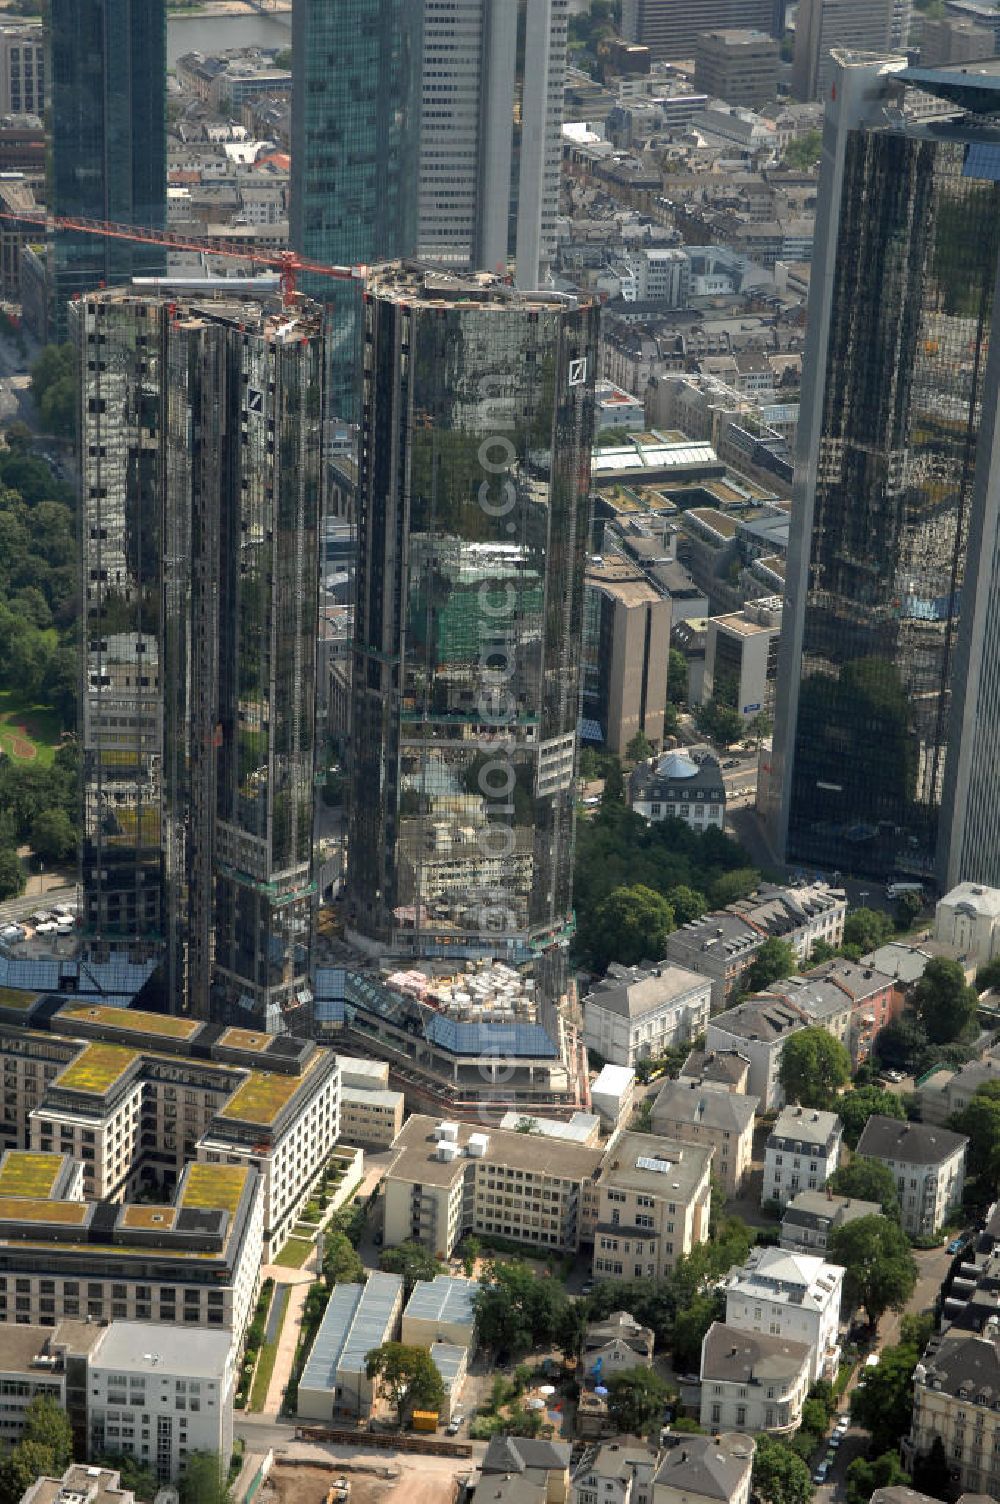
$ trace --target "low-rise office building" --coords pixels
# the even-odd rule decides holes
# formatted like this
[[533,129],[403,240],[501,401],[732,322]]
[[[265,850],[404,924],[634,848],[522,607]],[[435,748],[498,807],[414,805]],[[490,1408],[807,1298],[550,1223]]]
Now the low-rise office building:
[[728,1197],[739,1195],[751,1166],[753,1145],[753,1134],[757,1103],[755,1098],[703,1086],[700,1082],[679,1079],[666,1081],[654,1101],[650,1120],[653,1131],[671,1136],[683,1142],[706,1144],[714,1150],[713,1174]]
[[960,1207],[964,1185],[967,1138],[946,1128],[897,1120],[876,1114],[869,1117],[857,1146],[857,1154],[883,1164],[891,1170],[896,1181],[903,1228],[913,1236],[931,1236],[945,1223],[951,1213]]
[[[263,1198],[259,1173],[249,1165],[188,1165],[170,1205],[62,1200],[60,1194],[66,1159],[57,1154],[23,1156],[9,1151],[0,1164],[0,1322],[51,1327],[66,1319],[151,1321],[228,1330],[242,1337],[257,1292],[263,1241]],[[37,1162],[27,1179],[18,1162],[23,1157]]]
[[342,1085],[340,1093],[340,1138],[345,1142],[378,1150],[391,1147],[403,1124],[405,1112],[405,1093],[389,1089],[368,1089],[355,1086]]
[[401,1339],[405,1344],[430,1347],[435,1342],[450,1344],[471,1350],[474,1346],[475,1298],[479,1290],[479,1283],[473,1280],[438,1274],[430,1281],[421,1280],[416,1282],[403,1312]]
[[862,1217],[883,1215],[880,1203],[834,1195],[827,1191],[805,1190],[799,1192],[787,1202],[781,1224],[780,1246],[791,1251],[812,1254],[825,1257],[829,1244],[830,1235],[840,1227]]
[[713,699],[734,709],[747,721],[760,714],[770,715],[773,711],[779,639],[781,634],[782,602],[780,597],[768,597],[749,602],[741,611],[709,618],[706,642],[705,666],[702,692],[705,701]]
[[715,1321],[703,1338],[700,1370],[701,1384],[700,1423],[713,1433],[722,1430],[791,1434],[801,1423],[802,1407],[811,1385],[812,1351],[807,1343],[761,1332],[749,1332]]
[[75,1463],[67,1467],[60,1479],[40,1475],[21,1496],[20,1504],[135,1504],[135,1496],[132,1491],[122,1486],[119,1472],[111,1469]]
[[696,42],[694,85],[712,98],[724,100],[731,105],[755,109],[776,100],[779,44],[763,30],[720,28],[698,34]]
[[775,1202],[782,1208],[801,1191],[816,1191],[824,1186],[837,1167],[843,1138],[843,1124],[835,1113],[787,1105],[779,1114],[766,1142],[762,1203]]
[[633,1068],[638,1060],[662,1056],[668,1049],[693,1039],[705,1031],[709,1016],[711,988],[704,978],[666,961],[651,968],[610,965],[607,974],[583,1000],[585,1043],[610,1063]]
[[596,1181],[597,1203],[593,1268],[594,1278],[662,1278],[680,1259],[708,1237],[713,1149],[660,1136],[626,1132],[611,1139]]
[[109,1329],[83,1320],[62,1321],[53,1327],[8,1322],[0,1326],[0,1446],[5,1453],[22,1439],[27,1407],[35,1397],[49,1397],[68,1415],[73,1431],[76,1455],[86,1455],[88,1435],[87,1420],[88,1383],[87,1370],[90,1353]]
[[605,746],[620,757],[625,756],[630,741],[640,732],[656,747],[663,743],[671,621],[671,599],[653,588],[641,570],[618,552],[589,558],[585,574],[583,649],[583,717],[594,724]]
[[767,1334],[807,1345],[810,1350],[810,1381],[835,1377],[839,1360],[839,1321],[844,1269],[814,1256],[795,1254],[776,1248],[754,1248],[743,1265],[732,1270],[725,1280],[726,1325],[741,1331]]
[[375,1397],[374,1381],[366,1377],[366,1353],[395,1338],[403,1302],[403,1280],[398,1274],[370,1273],[365,1284],[339,1284],[334,1287],[299,1383],[297,1409],[300,1418],[327,1422],[337,1415],[357,1419],[370,1417]]

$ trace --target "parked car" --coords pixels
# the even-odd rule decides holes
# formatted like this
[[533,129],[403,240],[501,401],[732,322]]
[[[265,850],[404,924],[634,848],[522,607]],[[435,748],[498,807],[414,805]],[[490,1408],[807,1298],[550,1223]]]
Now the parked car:
[[835,1429],[830,1435],[828,1444],[831,1451],[835,1451],[839,1447],[843,1440],[843,1433]]
[[54,920],[49,919],[35,925],[35,935],[41,935],[56,934],[58,926]]
[[967,1247],[970,1240],[967,1234],[961,1234],[950,1242],[947,1247],[947,1254],[954,1255],[961,1253]]
[[464,1421],[464,1415],[460,1413],[453,1416],[445,1429],[447,1435],[455,1437]]
[[843,1436],[849,1428],[850,1422],[849,1414],[841,1414],[837,1421],[835,1429],[836,1433]]
[[813,1483],[816,1485],[821,1485],[825,1482],[829,1469],[829,1464],[824,1460],[817,1468],[813,1476]]
[[738,767],[742,764],[739,758],[729,758],[723,762],[722,767],[727,770]]

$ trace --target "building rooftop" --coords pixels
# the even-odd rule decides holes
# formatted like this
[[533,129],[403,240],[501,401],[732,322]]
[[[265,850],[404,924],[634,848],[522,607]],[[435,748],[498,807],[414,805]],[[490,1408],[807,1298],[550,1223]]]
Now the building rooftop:
[[70,1091],[102,1096],[111,1088],[140,1057],[137,1051],[117,1045],[94,1042],[87,1045],[81,1052],[55,1079],[54,1085]]
[[23,1497],[27,1504],[85,1504],[123,1504],[134,1499],[133,1493],[121,1485],[119,1472],[109,1469],[81,1464],[72,1464],[59,1479],[42,1476],[31,1485]]
[[839,1288],[844,1272],[841,1266],[829,1263],[819,1256],[772,1247],[760,1247],[752,1250],[743,1265],[730,1271],[723,1285],[727,1291],[740,1291],[754,1298],[764,1297],[782,1304],[806,1306],[813,1309],[824,1309],[832,1293]]
[[40,995],[37,993],[4,986],[0,986],[0,1008],[14,1012],[28,1012],[39,1001]]
[[58,1154],[8,1150],[0,1161],[0,1198],[47,1198],[53,1194],[54,1188],[65,1168],[67,1158]]
[[124,1032],[161,1036],[184,1041],[189,1040],[203,1028],[202,1022],[195,1019],[159,1014],[141,1010],[117,1008],[105,1005],[69,1004],[60,1008],[52,1023],[54,1028],[65,1026],[68,1033],[76,1023],[95,1023]]
[[654,967],[625,967],[612,962],[605,977],[584,997],[584,1012],[591,1005],[628,1018],[639,1018],[708,985],[704,977],[664,960]]
[[995,919],[1000,919],[1000,888],[993,888],[970,882],[963,882],[950,889],[939,901],[939,905],[946,907],[963,908],[973,915],[985,916]]
[[[480,306],[485,309],[518,308],[550,313],[565,311],[568,305],[554,304],[551,300],[515,290],[504,278],[488,272],[452,272],[416,261],[396,260],[369,267],[365,287],[366,292],[373,297],[418,304],[427,307]],[[582,297],[579,306],[590,306],[590,298]]]
[[771,1042],[804,1027],[805,1021],[800,1010],[793,1005],[767,995],[750,999],[712,1018],[710,1024],[736,1036],[755,1041]]
[[404,1313],[404,1317],[450,1323],[473,1323],[475,1315],[475,1299],[480,1287],[477,1281],[445,1275],[437,1275],[431,1281],[419,1280],[415,1283]]
[[430,1185],[449,1186],[463,1173],[469,1158],[463,1154],[472,1135],[481,1132],[489,1139],[484,1157],[487,1162],[501,1160],[505,1166],[539,1175],[549,1174],[558,1178],[592,1178],[602,1163],[604,1150],[568,1142],[558,1142],[546,1136],[498,1128],[481,1129],[474,1123],[458,1122],[459,1157],[451,1161],[438,1159],[434,1131],[439,1119],[416,1113],[405,1122],[393,1146],[393,1156],[387,1171],[388,1176]]
[[923,1166],[938,1164],[968,1144],[967,1137],[942,1127],[897,1120],[874,1113],[868,1119],[857,1146],[857,1155]]
[[655,1197],[671,1199],[673,1192],[681,1202],[689,1200],[701,1182],[712,1161],[714,1151],[711,1147],[684,1143],[673,1137],[656,1133],[650,1134],[625,1131],[619,1134],[609,1143],[599,1177],[599,1182],[647,1193]]
[[701,1374],[702,1381],[728,1382],[743,1385],[787,1382],[793,1379],[809,1364],[811,1353],[810,1344],[794,1342],[779,1336],[744,1331],[720,1322],[714,1322],[707,1333],[703,1344]]
[[667,1451],[656,1472],[654,1483],[685,1495],[713,1499],[725,1504],[737,1496],[753,1461],[755,1445],[752,1437],[738,1433],[724,1433],[714,1437],[692,1435],[670,1436]]
[[252,1070],[249,1076],[220,1109],[219,1116],[268,1127],[272,1125],[302,1086],[307,1077],[316,1066],[321,1056],[314,1055],[303,1076]]
[[857,1198],[844,1197],[821,1191],[799,1191],[786,1205],[782,1218],[782,1223],[788,1222],[790,1226],[814,1226],[834,1222],[839,1225],[868,1216],[883,1216],[881,1204]]
[[689,1079],[666,1080],[655,1099],[652,1110],[654,1123],[666,1119],[692,1126],[698,1125],[739,1135],[754,1123],[758,1098],[703,1087],[700,1082]]
[[109,1326],[99,1350],[100,1368],[135,1374],[174,1374],[189,1378],[222,1381],[231,1351],[233,1333],[199,1326],[196,1340],[192,1340],[192,1334],[181,1325],[115,1319]]
[[747,1058],[732,1050],[718,1050],[714,1051],[692,1050],[685,1059],[679,1074],[679,1080],[693,1079],[711,1085],[735,1086],[747,1075],[750,1063]]
[[179,1190],[177,1206],[187,1209],[221,1209],[234,1216],[238,1207],[250,1172],[247,1166],[216,1165],[197,1162],[188,1165],[184,1173]]
[[946,1332],[934,1352],[929,1352],[915,1370],[915,1381],[955,1397],[992,1408],[1000,1399],[1000,1340],[967,1332]]
[[837,1113],[805,1108],[795,1105],[789,1105],[781,1109],[768,1138],[768,1147],[774,1146],[779,1147],[784,1140],[793,1140],[808,1145],[826,1148],[842,1135],[843,1126]]

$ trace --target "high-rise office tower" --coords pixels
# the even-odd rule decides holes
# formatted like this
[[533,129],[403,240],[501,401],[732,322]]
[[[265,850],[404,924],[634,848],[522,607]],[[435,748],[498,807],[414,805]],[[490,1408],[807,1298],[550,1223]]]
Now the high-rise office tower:
[[[293,80],[290,239],[294,248],[310,259],[336,265],[366,264],[414,253],[416,242],[420,0],[294,0],[292,11]],[[337,416],[354,418],[358,401],[356,332],[359,294],[357,284],[303,278],[303,288],[329,306],[330,403]]]
[[542,285],[554,249],[560,166],[569,0],[423,0],[421,83],[418,252],[423,259],[451,268],[503,271],[513,257],[516,285],[529,290]]
[[359,937],[390,950],[418,955],[485,954],[518,961],[563,935],[570,920],[574,816],[573,778],[578,717],[597,307],[515,292],[488,274],[460,278],[393,265],[377,269],[364,301],[364,397],[358,484],[359,557],[354,653],[348,871],[349,919]]
[[[51,140],[48,205],[53,214],[163,227],[166,220],[166,37],[165,0],[49,0],[46,23],[51,97]],[[55,232],[50,245],[52,324],[55,337],[65,338],[67,301],[85,291],[127,282],[134,274],[156,275],[166,268],[163,247],[64,231]]]
[[719,29],[742,29],[763,30],[780,39],[784,30],[785,0],[699,0],[693,5],[690,0],[622,0],[622,35],[627,41],[649,47],[654,58],[676,60],[695,59],[698,49],[698,38],[701,33]]
[[[992,440],[1000,397],[992,319],[1000,255],[1000,147],[992,117],[1000,113],[1000,77],[990,64],[906,70],[905,60],[839,54],[827,111],[815,245],[771,771],[773,836],[790,858],[845,872],[931,874],[950,849],[971,851],[985,838],[996,870],[996,653],[988,648],[996,613],[996,455]],[[948,118],[929,120],[906,108],[911,87],[937,95]],[[990,880],[960,855],[955,875]]]
[[884,53],[888,49],[906,45],[896,40],[904,23],[897,10],[904,0],[801,0],[796,16],[795,39],[792,72],[792,91],[796,98],[803,101],[824,100],[829,97],[836,65],[833,56],[834,49]]
[[82,373],[82,528],[85,660],[81,726],[84,772],[83,869],[86,931],[90,945],[163,955],[168,1002],[177,1011],[245,1018],[273,1030],[292,1026],[307,987],[312,866],[313,764],[323,341],[318,310],[308,303],[291,315],[258,303],[208,298],[178,302],[125,290],[87,296],[78,309]]

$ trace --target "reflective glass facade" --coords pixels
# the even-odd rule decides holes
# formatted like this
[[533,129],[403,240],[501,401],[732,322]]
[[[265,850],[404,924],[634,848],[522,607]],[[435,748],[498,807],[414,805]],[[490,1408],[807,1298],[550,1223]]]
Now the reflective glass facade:
[[[166,223],[166,29],[165,0],[48,0],[47,38],[51,87],[51,140],[48,206],[53,213],[161,227]],[[52,238],[52,327],[57,338],[66,338],[66,301],[88,290],[122,284],[135,275],[156,275],[165,270],[165,252],[160,247],[61,231]]]
[[364,301],[364,398],[358,484],[358,594],[356,610],[348,878],[352,925],[375,942],[424,955],[458,950],[517,957],[563,933],[571,917],[574,764],[578,713],[597,310],[520,297],[486,277],[459,282],[397,267],[380,268]]
[[[305,257],[334,265],[366,264],[413,252],[416,245],[416,198],[420,5],[408,0],[295,0],[292,17],[292,44],[295,60],[292,118],[290,242]],[[353,420],[358,405],[356,333],[359,296],[357,285],[304,277],[303,288],[329,305],[330,401],[334,413]]]
[[304,998],[309,957],[318,556],[317,551],[323,346],[318,313],[273,314],[258,306],[213,300],[183,305],[121,293],[94,296],[81,305],[83,517],[86,659],[83,695],[85,922],[91,945],[162,953],[170,1005],[202,1015],[247,1016],[272,1028],[291,1026]]
[[[813,864],[876,875],[934,872],[942,835],[941,810],[952,725],[956,648],[969,554],[970,525],[984,411],[995,406],[996,386],[986,387],[986,370],[1000,242],[1000,145],[981,150],[993,132],[974,120],[919,125],[897,114],[894,124],[848,129],[843,138],[839,208],[830,229],[834,260],[830,303],[812,316],[826,322],[815,430],[801,446],[789,578],[789,604],[798,618],[783,652],[776,731],[776,764],[784,769],[788,857]],[[824,162],[828,195],[837,173]]]

